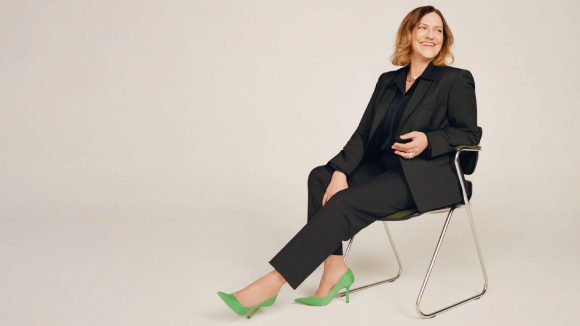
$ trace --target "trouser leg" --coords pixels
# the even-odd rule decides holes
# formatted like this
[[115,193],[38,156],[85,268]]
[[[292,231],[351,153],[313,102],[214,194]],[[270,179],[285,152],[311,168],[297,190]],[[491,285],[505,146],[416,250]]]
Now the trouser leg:
[[[415,206],[413,199],[401,169],[398,167],[385,171],[370,163],[360,165],[350,178],[349,188],[339,191],[323,206],[317,211],[307,223],[269,262],[286,280],[291,287],[295,289],[330,255],[345,241],[351,238],[361,230],[374,222],[378,218]],[[359,179],[366,179],[366,182],[356,184]]]
[[[323,166],[319,166],[313,169],[309,175],[307,184],[308,186],[308,203],[307,222],[311,220],[314,216],[322,207],[322,200],[328,186],[332,178],[333,170],[331,167],[325,165]],[[338,246],[331,254],[334,255],[343,255],[342,241]]]
[[[308,204],[307,221],[310,221],[322,206],[322,199],[331,180],[334,172],[333,168],[327,165],[326,165],[316,167],[310,172],[307,183],[308,189]],[[392,164],[386,165],[379,162],[372,162],[368,163],[362,163],[360,168],[356,169],[347,180],[349,187],[352,187],[365,182],[382,173],[385,172],[385,167],[390,168],[397,164]],[[342,241],[330,255],[343,255],[343,246]]]

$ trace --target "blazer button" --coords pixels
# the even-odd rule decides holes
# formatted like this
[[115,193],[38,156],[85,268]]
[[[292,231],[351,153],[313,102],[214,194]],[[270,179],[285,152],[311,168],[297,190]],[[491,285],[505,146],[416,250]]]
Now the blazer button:
[[430,125],[428,124],[426,128],[428,131],[430,129]]

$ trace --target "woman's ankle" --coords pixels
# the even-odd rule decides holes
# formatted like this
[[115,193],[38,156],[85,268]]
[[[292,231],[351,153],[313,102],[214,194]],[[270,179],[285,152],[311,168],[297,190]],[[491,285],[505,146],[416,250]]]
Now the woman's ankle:
[[277,271],[275,269],[267,275],[271,278],[272,282],[274,282],[278,288],[281,288],[286,282],[286,281],[282,275]]
[[341,270],[345,270],[348,268],[343,260],[339,260],[337,261],[333,261],[325,262],[324,267],[324,272],[331,271]]

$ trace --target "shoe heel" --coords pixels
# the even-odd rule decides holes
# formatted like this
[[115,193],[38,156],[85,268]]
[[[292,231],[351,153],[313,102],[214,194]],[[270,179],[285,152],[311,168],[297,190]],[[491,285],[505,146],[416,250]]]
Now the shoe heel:
[[349,303],[349,290],[350,286],[346,287],[346,303]]
[[247,318],[250,319],[253,315],[259,308],[255,308],[257,309],[252,310],[248,316],[247,314]]

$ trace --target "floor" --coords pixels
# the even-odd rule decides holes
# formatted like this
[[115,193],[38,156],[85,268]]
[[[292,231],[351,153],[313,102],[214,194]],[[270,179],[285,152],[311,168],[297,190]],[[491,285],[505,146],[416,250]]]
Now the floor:
[[[1,302],[0,325],[224,325],[234,322],[249,322],[232,311],[218,298],[217,291],[234,292],[271,270],[268,262],[296,231],[301,222],[291,219],[275,222],[266,220],[267,212],[253,216],[255,223],[247,223],[246,210],[232,211],[213,220],[210,232],[201,230],[203,211],[189,212],[183,208],[111,208],[104,210],[75,207],[68,210],[54,210],[41,216],[27,216],[14,213],[0,219]],[[580,288],[577,278],[579,240],[576,229],[562,227],[557,224],[521,224],[522,217],[533,212],[503,210],[500,216],[473,203],[472,207],[489,279],[489,289],[482,298],[451,310],[428,321],[430,325],[546,325],[575,325],[575,307]],[[398,280],[351,294],[350,303],[346,304],[344,298],[336,298],[326,307],[305,306],[294,302],[294,298],[313,294],[323,271],[320,267],[295,291],[284,285],[273,307],[260,309],[250,320],[254,325],[325,325],[336,323],[359,325],[389,324],[398,325],[413,325],[426,322],[415,313],[415,302],[444,221],[446,214],[427,214],[408,221],[388,223],[403,264],[403,273]],[[482,289],[483,281],[465,210],[459,208],[453,217],[422,302],[424,310],[431,311],[475,294]],[[355,275],[354,287],[391,277],[398,271],[383,225],[375,223],[358,233],[346,262]]]

